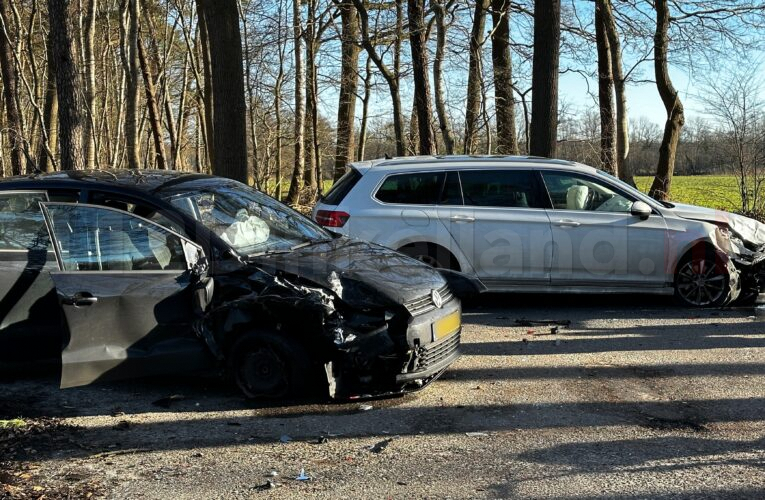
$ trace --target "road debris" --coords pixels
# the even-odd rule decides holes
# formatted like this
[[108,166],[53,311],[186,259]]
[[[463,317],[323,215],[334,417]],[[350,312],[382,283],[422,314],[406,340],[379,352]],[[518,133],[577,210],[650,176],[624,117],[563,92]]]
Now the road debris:
[[375,408],[371,405],[367,404],[363,404],[359,406],[358,410],[362,412],[367,411],[374,409]]
[[488,436],[488,434],[484,432],[465,432],[466,436],[471,437],[484,437]]
[[524,318],[516,319],[515,322],[516,326],[532,327],[545,326],[558,326],[562,327],[567,328],[571,325],[571,320],[532,320]]
[[387,438],[383,440],[368,448],[373,453],[378,454],[382,452],[389,444],[389,443],[393,441],[393,438]]
[[288,435],[285,434],[280,437],[280,442],[283,443],[288,443],[294,440],[293,439],[293,438]]
[[301,468],[300,474],[295,478],[295,480],[300,481],[310,481],[312,478],[305,473],[305,469]]

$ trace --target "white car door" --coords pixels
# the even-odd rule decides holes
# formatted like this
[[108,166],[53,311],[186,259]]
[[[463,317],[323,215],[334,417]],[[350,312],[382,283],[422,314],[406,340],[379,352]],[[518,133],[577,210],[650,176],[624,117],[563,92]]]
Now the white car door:
[[508,169],[460,170],[459,176],[464,202],[463,206],[452,206],[439,208],[439,215],[463,253],[469,258],[477,275],[490,289],[511,289],[517,286],[539,285],[545,286],[549,285],[552,253],[552,235],[541,184],[532,170]]
[[553,250],[551,281],[553,286],[570,287],[592,286],[611,287],[663,287],[667,281],[668,232],[666,224],[661,214],[654,212],[646,219],[630,214],[634,198],[605,180],[591,175],[566,171],[543,170],[542,174],[553,208],[548,210],[552,228]]

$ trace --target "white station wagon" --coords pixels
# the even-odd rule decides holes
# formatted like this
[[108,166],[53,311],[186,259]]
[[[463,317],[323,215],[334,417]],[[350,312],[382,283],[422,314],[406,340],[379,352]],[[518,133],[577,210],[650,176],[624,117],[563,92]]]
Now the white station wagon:
[[321,225],[333,231],[389,247],[437,267],[450,268],[477,276],[490,291],[519,292],[627,293],[675,294],[684,304],[695,306],[718,306],[743,297],[754,297],[765,286],[765,225],[746,217],[705,208],[657,201],[603,171],[573,162],[533,157],[449,156],[395,158],[354,163],[315,207],[313,217]]

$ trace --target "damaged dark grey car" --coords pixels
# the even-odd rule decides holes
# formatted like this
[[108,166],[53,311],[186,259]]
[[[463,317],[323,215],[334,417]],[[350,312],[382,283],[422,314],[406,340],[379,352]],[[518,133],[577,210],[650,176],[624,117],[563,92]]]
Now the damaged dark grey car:
[[60,351],[62,366],[61,387],[71,387],[103,380],[211,369],[227,372],[248,397],[280,397],[303,393],[322,384],[333,398],[350,398],[402,393],[420,388],[436,378],[460,355],[461,307],[457,292],[478,291],[479,285],[457,273],[441,272],[383,247],[333,235],[274,199],[235,181],[205,175],[144,171],[90,171],[12,178],[0,182],[0,340],[5,357],[30,350],[39,355]]

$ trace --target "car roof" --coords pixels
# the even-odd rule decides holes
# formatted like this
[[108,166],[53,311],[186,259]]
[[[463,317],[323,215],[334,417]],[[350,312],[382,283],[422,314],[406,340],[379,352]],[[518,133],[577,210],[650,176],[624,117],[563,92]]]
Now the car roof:
[[29,189],[49,188],[55,186],[77,188],[111,187],[153,193],[166,187],[190,180],[201,178],[210,178],[214,176],[204,174],[166,170],[110,169],[101,169],[99,170],[65,171],[34,174],[0,178],[0,190]]
[[460,167],[503,168],[554,167],[593,173],[596,169],[592,167],[567,160],[546,158],[535,156],[489,155],[448,155],[444,156],[421,156],[399,157],[379,159],[353,163],[353,167],[363,172],[370,169],[379,170],[400,170],[428,168],[453,168]]

